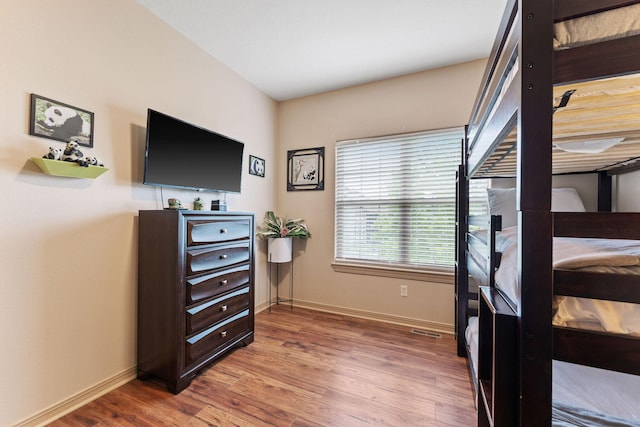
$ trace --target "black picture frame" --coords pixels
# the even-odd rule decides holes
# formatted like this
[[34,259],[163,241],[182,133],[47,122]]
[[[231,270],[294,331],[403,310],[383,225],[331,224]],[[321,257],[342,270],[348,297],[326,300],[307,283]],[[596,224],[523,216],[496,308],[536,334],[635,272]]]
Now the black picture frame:
[[249,155],[249,174],[261,177],[265,177],[265,160],[261,158],[251,155]]
[[75,140],[80,145],[88,147],[93,147],[94,113],[57,101],[38,95],[32,93],[30,97],[31,102],[29,134],[35,136],[46,138],[66,143],[71,139]]
[[287,156],[287,191],[305,191],[324,190],[324,161],[325,147],[317,147],[311,148],[295,150],[289,150]]

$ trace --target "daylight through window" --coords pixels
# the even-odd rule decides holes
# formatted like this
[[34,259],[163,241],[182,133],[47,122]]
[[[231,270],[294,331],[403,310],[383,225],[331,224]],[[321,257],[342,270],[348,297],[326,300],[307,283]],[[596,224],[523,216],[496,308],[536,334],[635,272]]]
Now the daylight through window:
[[[340,141],[336,145],[335,256],[336,262],[417,268],[451,268],[454,264],[455,232],[455,177],[461,154],[461,143],[464,136],[464,128],[451,129],[360,140]],[[483,212],[486,205],[485,182],[476,182],[472,184],[471,205],[473,210]]]

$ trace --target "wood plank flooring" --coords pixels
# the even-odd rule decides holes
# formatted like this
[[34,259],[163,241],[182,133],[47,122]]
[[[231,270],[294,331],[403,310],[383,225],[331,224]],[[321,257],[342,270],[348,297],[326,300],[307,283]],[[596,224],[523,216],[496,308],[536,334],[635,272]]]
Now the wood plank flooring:
[[472,426],[477,423],[465,359],[456,356],[455,340],[451,337],[435,338],[411,333],[410,328],[333,314],[280,305],[256,315],[256,341],[249,346],[237,349],[195,378],[190,387],[178,395],[170,394],[160,382],[135,380],[101,397],[51,424],[55,427],[78,426],[350,426]]

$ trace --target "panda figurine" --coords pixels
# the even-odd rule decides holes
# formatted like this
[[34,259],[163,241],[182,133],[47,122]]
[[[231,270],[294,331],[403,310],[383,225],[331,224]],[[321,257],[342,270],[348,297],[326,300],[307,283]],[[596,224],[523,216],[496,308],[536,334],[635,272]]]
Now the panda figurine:
[[47,154],[43,155],[43,158],[53,160],[60,160],[61,158],[62,153],[62,149],[59,148],[49,147],[49,151]]
[[102,161],[99,158],[95,157],[87,156],[85,159],[88,165],[95,166],[104,167],[104,165]]
[[79,145],[77,141],[71,139],[67,144],[61,156],[61,160],[70,162],[74,162],[81,166],[88,166],[83,154],[79,149]]

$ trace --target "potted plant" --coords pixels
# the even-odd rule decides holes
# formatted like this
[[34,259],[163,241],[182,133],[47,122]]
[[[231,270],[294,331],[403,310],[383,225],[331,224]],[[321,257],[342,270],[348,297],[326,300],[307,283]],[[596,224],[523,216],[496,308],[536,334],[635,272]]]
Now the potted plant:
[[258,229],[257,236],[268,239],[268,262],[289,262],[292,258],[292,238],[307,239],[312,237],[303,219],[289,219],[276,216],[273,211],[268,211],[262,224]]
[[203,202],[201,198],[199,197],[195,197],[194,199],[193,206],[194,210],[203,210]]

